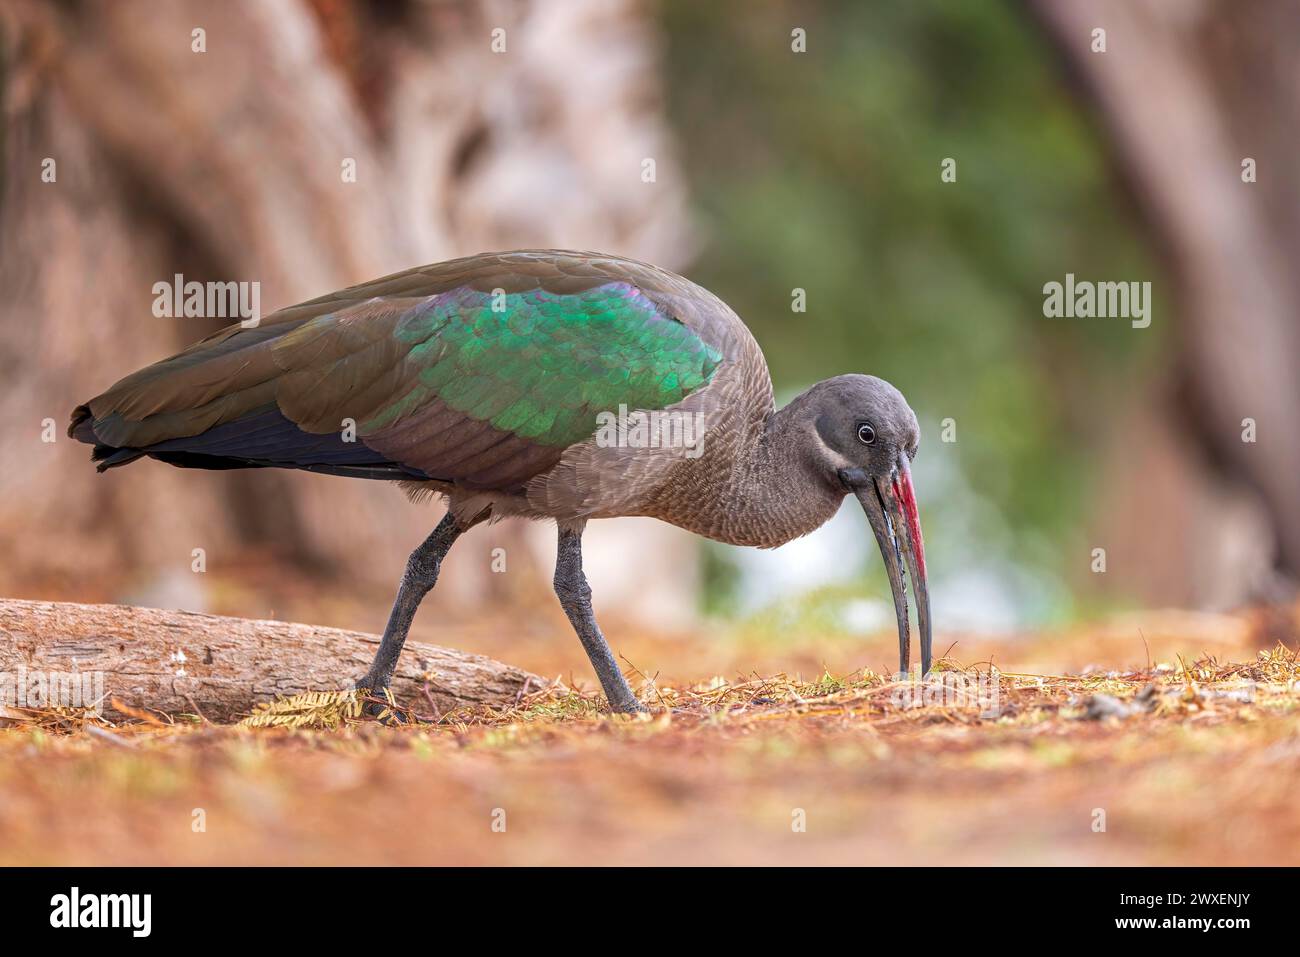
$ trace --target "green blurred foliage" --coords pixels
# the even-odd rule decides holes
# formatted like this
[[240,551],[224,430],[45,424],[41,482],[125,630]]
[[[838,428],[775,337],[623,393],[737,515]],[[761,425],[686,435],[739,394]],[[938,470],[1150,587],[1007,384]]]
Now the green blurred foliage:
[[[1136,373],[1158,353],[1155,328],[1136,332],[1123,320],[1048,320],[1042,315],[1043,284],[1073,272],[1079,279],[1155,279],[1134,216],[1106,166],[1101,135],[1065,88],[1047,44],[1015,3],[927,0],[785,4],[667,0],[662,11],[668,46],[669,111],[686,165],[704,242],[690,276],[720,294],[748,322],[764,348],[779,392],[789,393],[830,375],[851,371],[878,374],[902,388],[922,420],[922,455],[954,455],[967,484],[992,503],[1014,541],[1039,543],[1031,560],[1064,563],[1065,543],[1076,536],[1085,500],[1096,492],[1089,471],[1111,404],[1125,400]],[[943,550],[942,503],[927,503],[921,490],[933,552]],[[958,442],[940,446],[940,421],[955,418]],[[807,313],[791,312],[792,289],[807,290]],[[940,182],[941,162],[956,159],[957,182]],[[791,30],[807,31],[807,53],[792,52]]]

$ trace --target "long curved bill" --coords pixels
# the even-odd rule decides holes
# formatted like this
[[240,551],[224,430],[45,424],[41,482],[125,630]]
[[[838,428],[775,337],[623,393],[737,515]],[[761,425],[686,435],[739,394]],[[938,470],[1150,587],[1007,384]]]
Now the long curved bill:
[[922,675],[929,672],[932,659],[932,640],[927,576],[919,514],[908,462],[904,455],[889,479],[874,477],[859,468],[841,471],[841,478],[862,505],[879,546],[889,580],[896,613],[899,640],[900,672],[907,673],[910,668],[910,630],[904,572],[910,577],[917,606],[917,620],[920,636]]

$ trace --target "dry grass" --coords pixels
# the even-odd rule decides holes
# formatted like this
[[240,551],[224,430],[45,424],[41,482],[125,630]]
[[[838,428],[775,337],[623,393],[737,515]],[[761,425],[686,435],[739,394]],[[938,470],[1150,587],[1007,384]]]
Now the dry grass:
[[559,683],[504,710],[462,710],[432,720],[411,710],[400,727],[360,720],[360,702],[350,692],[302,696],[262,711],[240,727],[213,727],[196,718],[140,712],[116,726],[80,712],[3,713],[0,734],[0,863],[796,863],[1300,863],[1300,812],[1292,786],[1300,775],[1300,670],[1295,653],[1280,647],[1236,660],[1178,658],[1129,670],[1034,674],[943,660],[928,691],[868,670],[809,679],[783,674],[691,682],[643,681],[642,695],[656,713],[635,718],[603,714],[598,695]]

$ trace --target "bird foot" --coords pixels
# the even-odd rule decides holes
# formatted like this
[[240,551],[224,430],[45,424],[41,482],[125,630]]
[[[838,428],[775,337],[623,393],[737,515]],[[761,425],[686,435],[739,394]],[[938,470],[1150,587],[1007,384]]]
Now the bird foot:
[[405,723],[406,719],[397,708],[393,700],[386,681],[378,681],[367,675],[353,684],[354,690],[364,692],[365,696],[362,711],[364,717],[373,719],[387,725]]
[[617,702],[610,700],[608,702],[612,713],[625,714],[650,714],[651,710],[634,697],[617,700]]

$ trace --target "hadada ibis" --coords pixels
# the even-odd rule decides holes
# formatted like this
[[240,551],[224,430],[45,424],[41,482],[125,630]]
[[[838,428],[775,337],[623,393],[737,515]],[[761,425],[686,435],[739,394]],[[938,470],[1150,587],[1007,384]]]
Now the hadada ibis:
[[[679,276],[642,262],[589,252],[529,250],[483,254],[401,272],[280,310],[253,327],[232,326],[127,377],[74,410],[68,434],[92,446],[100,472],[146,457],[180,467],[214,469],[278,467],[400,483],[416,496],[434,492],[446,499],[448,513],[409,558],[376,658],[357,686],[380,692],[387,688],[418,605],[437,580],[440,564],[457,538],[477,523],[511,517],[554,520],[559,528],[554,588],[615,711],[645,710],[625,680],[595,619],[582,563],[581,538],[587,520],[620,516],[650,516],[724,543],[773,548],[822,526],[850,493],[860,502],[879,545],[896,608],[901,670],[909,668],[909,627],[905,573],[915,593],[923,672],[931,666],[931,632],[925,558],[910,465],[920,441],[917,418],[897,388],[869,375],[840,375],[815,384],[778,411],[765,358],[747,327],[719,297]],[[644,441],[644,422],[653,412],[662,428],[666,441]],[[676,428],[674,416],[703,428]]]

